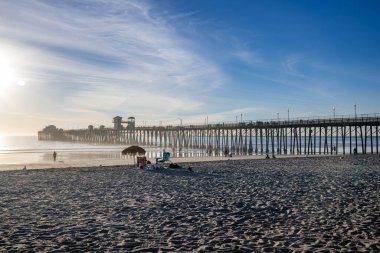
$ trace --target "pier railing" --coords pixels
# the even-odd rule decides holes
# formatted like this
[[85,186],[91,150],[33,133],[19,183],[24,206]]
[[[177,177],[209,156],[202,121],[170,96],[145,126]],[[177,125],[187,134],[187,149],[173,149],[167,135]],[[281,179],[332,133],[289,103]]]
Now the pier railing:
[[185,129],[198,128],[218,128],[222,127],[227,128],[233,127],[234,128],[238,128],[242,126],[257,127],[267,126],[272,127],[284,126],[283,127],[298,125],[299,126],[306,126],[324,124],[358,124],[375,123],[380,121],[380,114],[374,113],[372,114],[345,115],[337,115],[334,117],[323,116],[315,117],[302,117],[286,119],[282,118],[278,119],[272,119],[241,121],[217,122],[213,122],[208,124],[202,123],[198,123],[185,125],[177,124],[161,126],[148,125],[140,126],[135,127],[143,129],[159,128],[166,129],[181,128]]

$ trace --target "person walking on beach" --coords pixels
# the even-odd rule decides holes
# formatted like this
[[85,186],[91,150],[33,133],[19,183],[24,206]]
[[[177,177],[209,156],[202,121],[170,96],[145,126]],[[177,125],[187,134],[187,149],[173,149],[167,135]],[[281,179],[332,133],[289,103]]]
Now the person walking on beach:
[[54,150],[53,154],[53,158],[55,162],[56,160],[57,154]]

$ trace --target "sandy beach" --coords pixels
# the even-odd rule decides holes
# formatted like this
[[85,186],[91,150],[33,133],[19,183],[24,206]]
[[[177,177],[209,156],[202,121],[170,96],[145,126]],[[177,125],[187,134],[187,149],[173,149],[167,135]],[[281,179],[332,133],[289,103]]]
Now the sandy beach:
[[380,157],[359,155],[340,157],[304,157],[280,159],[245,159],[193,162],[182,162],[183,167],[192,166],[193,172],[182,169],[173,169],[161,171],[144,171],[128,165],[120,166],[7,171],[0,172],[0,252],[19,252],[23,251],[56,252],[81,251],[96,252],[309,252],[380,252]]

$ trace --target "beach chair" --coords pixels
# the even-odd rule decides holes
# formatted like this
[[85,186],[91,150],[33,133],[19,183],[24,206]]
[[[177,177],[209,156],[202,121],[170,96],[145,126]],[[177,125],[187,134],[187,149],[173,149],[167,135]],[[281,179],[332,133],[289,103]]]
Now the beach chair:
[[166,162],[170,161],[170,152],[163,152],[163,160],[162,158],[161,162]]
[[137,157],[137,165],[138,167],[143,169],[144,168],[147,166],[147,160],[145,156],[141,157]]
[[170,160],[170,152],[165,152],[164,150],[162,159],[160,158],[156,158],[156,164],[164,164],[172,162]]

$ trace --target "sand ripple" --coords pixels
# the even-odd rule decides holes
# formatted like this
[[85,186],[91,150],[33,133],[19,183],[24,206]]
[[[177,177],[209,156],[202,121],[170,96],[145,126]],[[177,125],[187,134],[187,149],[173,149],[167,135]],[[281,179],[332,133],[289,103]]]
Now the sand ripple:
[[343,159],[339,157],[228,161],[193,163],[194,173],[178,170],[159,172],[145,171],[124,167],[114,167],[17,171],[0,171],[0,252],[20,251],[65,252],[69,251],[160,252],[208,252],[212,251],[223,252],[380,252],[380,158],[376,156],[348,156]]

